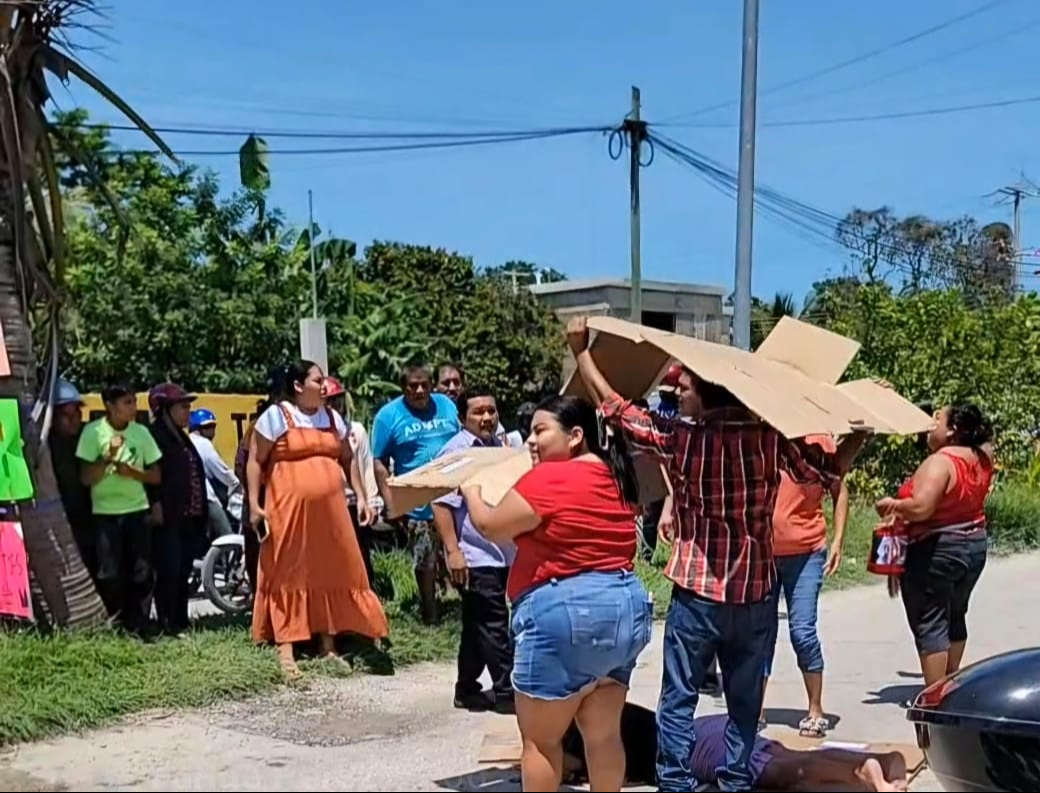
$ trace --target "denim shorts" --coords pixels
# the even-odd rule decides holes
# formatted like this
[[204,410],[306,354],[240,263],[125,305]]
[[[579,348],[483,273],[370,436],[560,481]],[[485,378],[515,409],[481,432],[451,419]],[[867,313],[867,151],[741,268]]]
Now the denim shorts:
[[650,640],[654,607],[638,578],[630,570],[607,573],[590,572],[563,579],[554,579],[524,593],[513,605],[512,626],[515,642],[515,654],[512,680],[515,691],[535,699],[558,700],[573,696],[597,681],[609,678],[627,687],[638,656]]

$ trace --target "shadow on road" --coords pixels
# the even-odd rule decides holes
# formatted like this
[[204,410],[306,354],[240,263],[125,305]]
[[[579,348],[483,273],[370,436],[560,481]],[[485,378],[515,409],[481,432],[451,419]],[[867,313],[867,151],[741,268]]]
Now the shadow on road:
[[[806,711],[797,709],[785,708],[766,708],[764,714],[767,724],[772,725],[783,725],[797,730],[801,721],[806,718]],[[829,720],[832,729],[840,723],[842,719],[841,715],[828,713],[824,715]]]
[[916,698],[923,688],[923,685],[894,685],[884,687],[877,691],[867,691],[868,698],[863,700],[863,704],[874,705],[886,704],[902,706]]

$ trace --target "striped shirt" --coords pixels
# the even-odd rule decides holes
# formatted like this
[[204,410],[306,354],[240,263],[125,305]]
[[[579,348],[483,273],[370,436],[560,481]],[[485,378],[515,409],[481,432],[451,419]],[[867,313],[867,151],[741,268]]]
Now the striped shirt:
[[778,431],[738,407],[711,411],[698,421],[662,417],[635,406],[614,394],[601,406],[606,419],[621,428],[634,452],[654,454],[665,463],[672,486],[676,537],[665,573],[675,584],[703,598],[722,603],[753,603],[766,599],[774,584],[772,516],[783,470],[799,483],[821,481],[828,484],[837,477],[831,470],[835,459],[818,448],[788,441]]

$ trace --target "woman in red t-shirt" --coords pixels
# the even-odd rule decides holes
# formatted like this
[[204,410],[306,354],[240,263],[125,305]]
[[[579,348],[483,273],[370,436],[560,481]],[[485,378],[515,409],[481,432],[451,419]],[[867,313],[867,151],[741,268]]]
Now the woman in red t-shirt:
[[908,621],[916,642],[926,687],[959,670],[967,639],[966,615],[970,598],[986,564],[988,543],[984,508],[993,476],[992,426],[976,405],[946,407],[937,414],[937,422],[927,441],[932,453],[918,468],[912,478],[902,485],[896,498],[882,498],[876,505],[881,516],[893,516],[906,524],[909,536],[904,572],[899,582]]
[[618,442],[602,447],[596,413],[589,402],[571,397],[551,397],[536,408],[528,443],[535,465],[494,508],[484,503],[478,486],[462,488],[473,524],[491,540],[516,542],[517,554],[508,581],[508,593],[513,602],[512,630],[515,642],[513,681],[518,721],[523,740],[522,773],[524,790],[557,790],[561,782],[563,757],[562,738],[574,720],[583,735],[592,790],[619,791],[624,780],[625,756],[620,733],[620,719],[636,658],[650,640],[653,605],[632,569],[637,541],[635,515],[639,492],[630,459]]

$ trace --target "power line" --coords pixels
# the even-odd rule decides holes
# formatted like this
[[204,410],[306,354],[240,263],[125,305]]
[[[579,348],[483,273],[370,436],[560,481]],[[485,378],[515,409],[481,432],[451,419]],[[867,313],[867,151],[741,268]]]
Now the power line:
[[1019,25],[992,36],[962,46],[903,66],[870,78],[841,86],[794,98],[779,104],[770,105],[774,110],[814,101],[829,96],[846,93],[908,74],[930,65],[948,60],[963,54],[1023,33],[1040,26],[1040,18],[1023,25]]
[[[922,270],[909,264],[904,260],[915,260],[920,264],[930,263],[939,269],[954,262],[936,259],[935,252],[925,247],[915,248],[865,235],[842,218],[797,200],[764,185],[755,187],[755,206],[767,217],[814,244],[819,245],[823,242],[863,254],[862,248],[869,248],[877,260],[904,274],[915,278],[922,275]],[[732,170],[676,140],[654,133],[650,138],[666,155],[690,167],[703,177],[710,185],[731,198],[735,197],[737,177]],[[1016,272],[1023,267],[1022,263],[1013,261],[1012,266]],[[968,266],[968,262],[957,261],[962,270]]]
[[[153,130],[161,134],[218,137],[240,137],[252,134],[265,138],[305,139],[390,140],[472,139],[506,137],[533,134],[565,134],[603,129],[600,127],[579,126],[497,131],[461,132],[444,130],[407,132],[381,130],[360,132],[354,131],[308,131],[251,129],[243,127],[234,129],[199,126],[151,126]],[[119,123],[94,122],[74,125],[80,128],[89,129],[139,132],[138,126]]]
[[[942,115],[1030,104],[1040,102],[1040,96],[1031,96],[983,103],[931,108],[922,110],[895,112],[866,115],[770,121],[760,123],[761,127],[784,127],[817,126],[878,121]],[[672,126],[690,128],[731,128],[736,126],[736,123],[715,123],[665,124],[656,126]]]
[[[877,57],[888,52],[932,35],[1012,0],[990,0],[980,6],[892,42],[875,48],[855,56],[829,65],[800,76],[770,86],[759,92],[759,96],[771,94],[821,77]],[[679,118],[688,118],[701,115],[735,105],[737,100],[728,100],[700,108]]]
[[[467,138],[456,140],[349,147],[287,149],[272,149],[266,152],[270,155],[329,155],[408,151],[428,149],[445,149],[487,145],[545,139],[591,133],[605,133],[611,131],[611,127],[585,127],[556,130],[540,131],[493,137]],[[175,150],[176,155],[183,157],[227,156],[239,156],[239,149],[232,150]],[[115,155],[126,154],[156,154],[155,150],[131,149],[122,149],[111,152]]]

